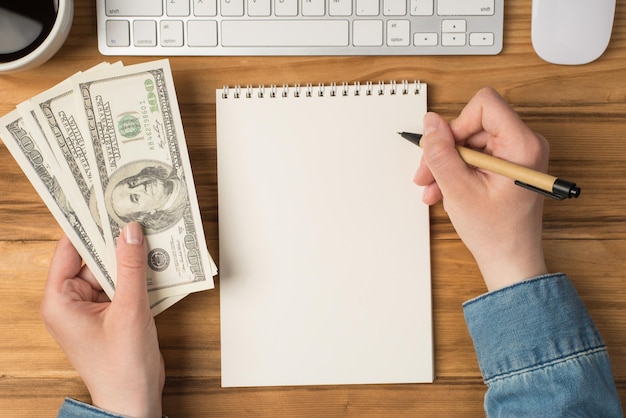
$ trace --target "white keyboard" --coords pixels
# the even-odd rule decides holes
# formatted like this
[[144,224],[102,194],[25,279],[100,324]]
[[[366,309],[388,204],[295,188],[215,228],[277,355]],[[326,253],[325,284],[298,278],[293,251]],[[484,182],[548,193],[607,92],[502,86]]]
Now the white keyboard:
[[495,55],[501,51],[503,35],[503,0],[96,0],[99,50],[103,55],[206,56],[279,55]]

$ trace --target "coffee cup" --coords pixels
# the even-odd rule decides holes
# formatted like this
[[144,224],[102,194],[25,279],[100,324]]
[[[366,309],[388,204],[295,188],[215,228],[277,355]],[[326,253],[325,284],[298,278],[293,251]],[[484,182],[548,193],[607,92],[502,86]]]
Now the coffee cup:
[[64,43],[71,29],[74,11],[73,0],[0,0],[0,74],[30,69],[42,64],[52,57]]

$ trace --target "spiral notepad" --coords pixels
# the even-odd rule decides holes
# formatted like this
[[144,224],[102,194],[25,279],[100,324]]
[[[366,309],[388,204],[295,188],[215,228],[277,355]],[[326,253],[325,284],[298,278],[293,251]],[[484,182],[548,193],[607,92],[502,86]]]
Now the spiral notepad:
[[429,223],[428,209],[421,201],[421,190],[412,181],[422,150],[397,135],[399,131],[420,132],[427,107],[425,83],[403,81],[386,83],[345,83],[325,85],[224,87],[216,92],[218,169],[222,386],[260,386],[428,382],[433,380]]

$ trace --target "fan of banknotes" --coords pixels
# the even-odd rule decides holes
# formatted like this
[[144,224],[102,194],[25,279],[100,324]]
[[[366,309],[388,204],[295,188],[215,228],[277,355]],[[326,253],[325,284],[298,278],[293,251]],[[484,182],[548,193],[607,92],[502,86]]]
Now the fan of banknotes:
[[169,61],[161,60],[131,66],[105,63],[73,76],[47,91],[17,106],[15,110],[0,119],[0,137],[64,231],[68,236],[109,297],[113,297],[116,278],[115,246],[117,238],[126,222],[136,221],[142,224],[148,245],[147,274],[148,290],[152,313],[156,315],[171,306],[189,293],[213,288],[217,268],[207,249],[184,133]]

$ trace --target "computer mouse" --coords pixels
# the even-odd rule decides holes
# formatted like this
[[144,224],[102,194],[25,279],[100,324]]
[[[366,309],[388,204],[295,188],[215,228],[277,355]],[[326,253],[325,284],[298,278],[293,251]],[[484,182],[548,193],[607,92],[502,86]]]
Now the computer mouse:
[[532,0],[532,18],[531,22],[532,44],[537,54],[544,60],[551,63],[567,65],[576,65],[589,63],[600,57],[608,46],[612,30],[615,10],[616,0]]

